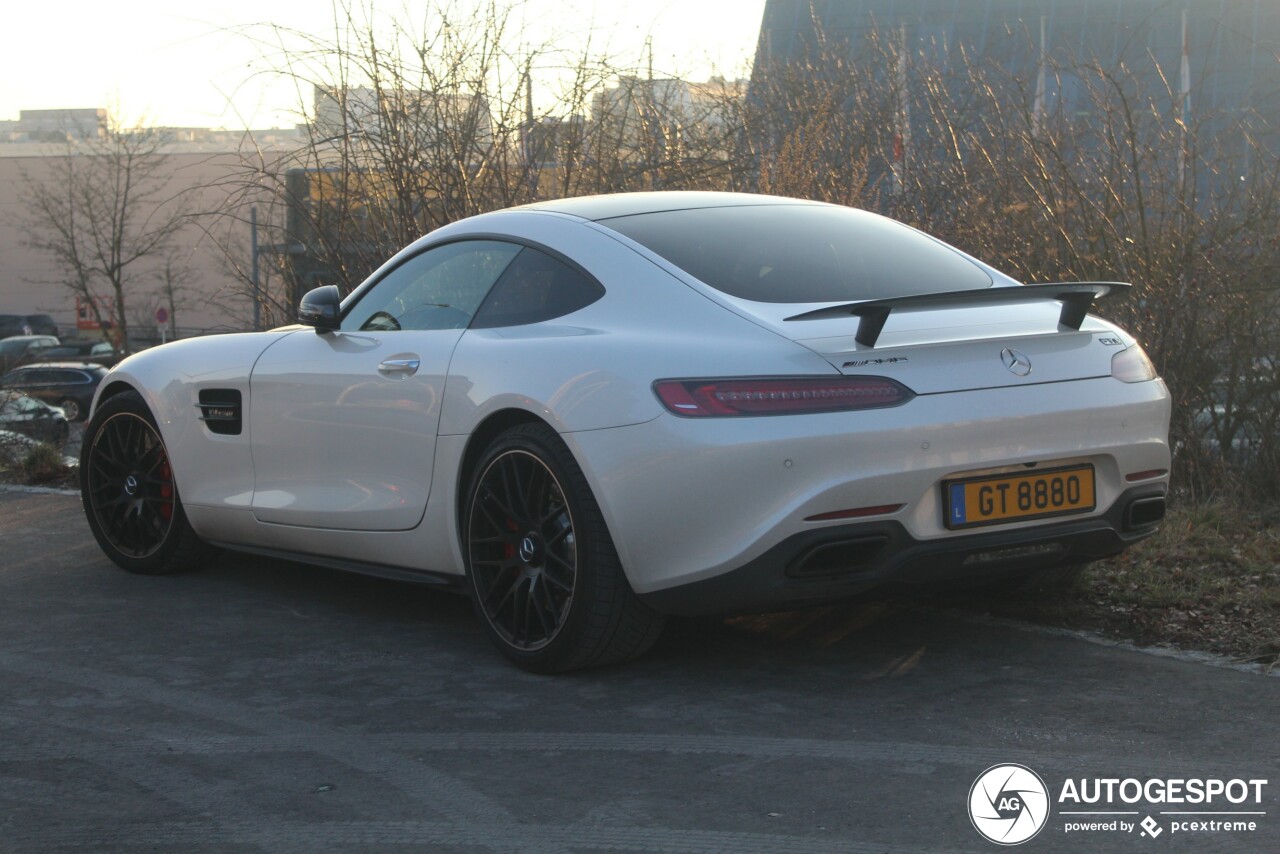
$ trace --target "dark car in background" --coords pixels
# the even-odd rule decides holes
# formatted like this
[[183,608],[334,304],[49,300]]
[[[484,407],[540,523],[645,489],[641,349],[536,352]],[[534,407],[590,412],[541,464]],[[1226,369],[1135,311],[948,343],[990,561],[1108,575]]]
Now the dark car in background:
[[40,359],[42,353],[46,350],[59,345],[60,341],[56,336],[44,335],[19,335],[8,337],[0,340],[0,371],[6,371],[21,364]]
[[58,336],[58,326],[48,314],[0,314],[0,339],[15,336],[43,335]]
[[60,447],[64,444],[69,434],[68,422],[62,410],[17,391],[0,390],[0,429],[19,433],[40,441],[50,442]]
[[112,368],[122,357],[111,343],[99,340],[64,340],[58,345],[41,352],[41,361],[64,361],[89,362]]
[[89,411],[95,391],[108,370],[101,365],[85,362],[32,363],[12,370],[0,377],[0,388],[17,390],[63,409],[67,421],[81,421]]

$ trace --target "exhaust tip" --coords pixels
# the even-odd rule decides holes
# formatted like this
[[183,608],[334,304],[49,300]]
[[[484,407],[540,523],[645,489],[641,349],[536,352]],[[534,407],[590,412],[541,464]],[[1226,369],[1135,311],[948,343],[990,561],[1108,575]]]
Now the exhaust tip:
[[1158,523],[1165,517],[1166,509],[1166,501],[1163,495],[1137,499],[1130,503],[1126,509],[1125,518],[1125,530],[1133,530],[1149,527]]

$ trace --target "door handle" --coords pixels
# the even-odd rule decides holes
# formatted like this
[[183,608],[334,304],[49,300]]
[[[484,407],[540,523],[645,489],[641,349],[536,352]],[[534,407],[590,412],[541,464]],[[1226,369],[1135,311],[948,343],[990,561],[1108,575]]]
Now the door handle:
[[382,361],[377,368],[379,372],[388,376],[402,376],[406,377],[414,374],[420,368],[420,360],[416,358],[393,358]]

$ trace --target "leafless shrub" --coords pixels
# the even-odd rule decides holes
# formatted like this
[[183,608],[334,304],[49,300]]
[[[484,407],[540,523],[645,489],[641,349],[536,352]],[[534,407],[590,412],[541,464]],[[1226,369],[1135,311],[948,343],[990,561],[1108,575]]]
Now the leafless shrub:
[[[956,48],[943,55],[889,33],[872,33],[855,47],[818,38],[807,61],[765,69],[765,85],[753,91],[750,118],[761,189],[868,207],[928,230],[1027,282],[1122,279],[1135,285],[1128,300],[1101,303],[1098,310],[1137,334],[1174,394],[1175,484],[1198,497],[1233,490],[1273,497],[1280,493],[1280,396],[1277,274],[1280,268],[1280,167],[1274,150],[1256,139],[1257,116],[1183,112],[1176,81],[1151,91],[1151,67],[1109,66],[1081,56],[1049,56],[1029,76]],[[1075,86],[1079,95],[1071,112],[1036,97],[1038,72]]]
[[[1142,339],[1174,395],[1175,484],[1196,497],[1231,491],[1275,497],[1280,489],[1280,450],[1276,279],[1280,268],[1280,169],[1275,149],[1257,138],[1258,117],[1186,111],[1174,76],[1155,69],[1163,85],[1152,89],[1151,59],[1110,65],[1089,56],[1055,54],[1017,72],[957,46],[911,44],[903,31],[870,32],[855,46],[819,37],[802,60],[758,64],[749,97],[734,83],[657,79],[648,67],[524,44],[504,7],[491,2],[475,17],[442,0],[428,7],[417,27],[374,28],[370,10],[339,4],[332,39],[289,34],[306,47],[282,52],[279,70],[297,83],[309,139],[298,151],[245,151],[240,173],[228,187],[230,222],[242,232],[249,203],[260,207],[268,250],[258,302],[270,318],[288,319],[300,291],[323,282],[350,289],[395,249],[424,233],[463,216],[547,197],[648,189],[756,190],[866,207],[916,225],[1029,282],[1122,279],[1135,285],[1129,298],[1098,307]],[[1041,96],[1040,77],[1077,92],[1071,108]],[[533,110],[533,79],[559,81],[554,103]],[[227,242],[228,260],[244,258],[243,249]]]

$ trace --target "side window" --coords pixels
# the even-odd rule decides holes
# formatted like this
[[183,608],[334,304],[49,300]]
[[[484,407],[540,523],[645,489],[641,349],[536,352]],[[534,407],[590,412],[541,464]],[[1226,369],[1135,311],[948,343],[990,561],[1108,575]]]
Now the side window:
[[341,325],[342,331],[379,331],[457,329],[467,327],[476,311],[494,283],[521,250],[520,246],[498,241],[476,240],[453,243],[428,250],[405,261],[378,281],[347,314]]
[[603,288],[594,280],[566,263],[533,248],[524,248],[506,269],[476,313],[472,328],[494,328],[542,322],[569,314],[594,302],[604,294]]

